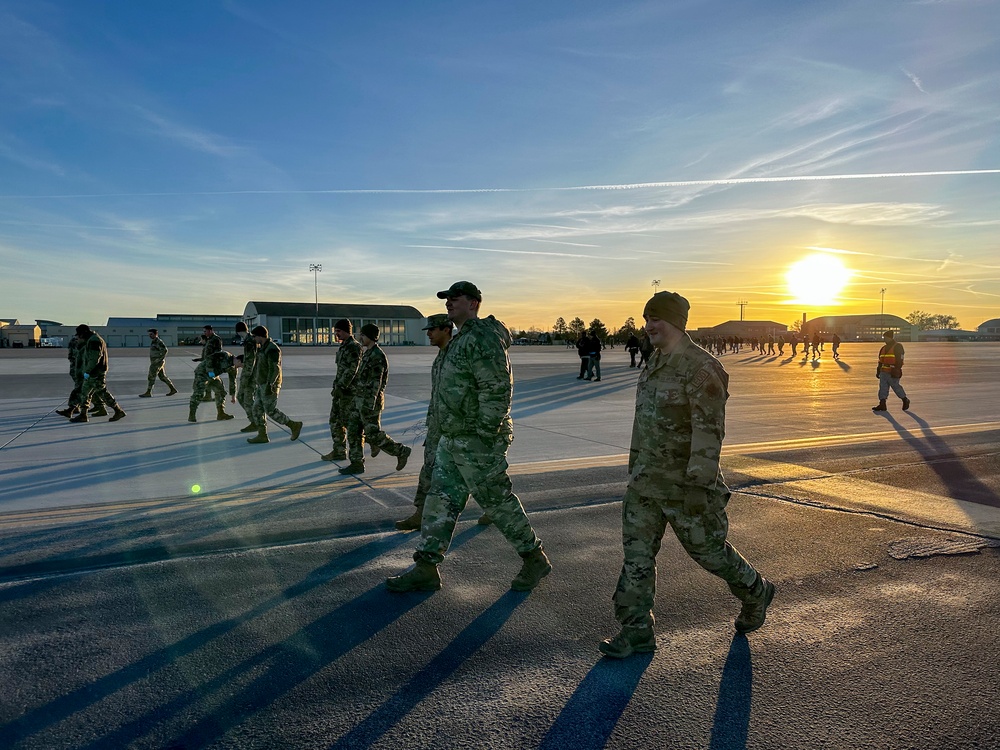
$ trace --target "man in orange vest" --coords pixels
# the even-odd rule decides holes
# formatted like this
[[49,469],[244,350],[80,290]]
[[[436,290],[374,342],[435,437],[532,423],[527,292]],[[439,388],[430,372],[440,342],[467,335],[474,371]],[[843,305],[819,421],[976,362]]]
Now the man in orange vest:
[[879,405],[872,407],[873,412],[888,411],[886,401],[890,388],[902,401],[904,412],[910,408],[910,401],[900,383],[904,358],[904,347],[894,340],[894,333],[890,331],[884,331],[883,338],[885,342],[879,353],[876,375],[880,382],[878,395]]

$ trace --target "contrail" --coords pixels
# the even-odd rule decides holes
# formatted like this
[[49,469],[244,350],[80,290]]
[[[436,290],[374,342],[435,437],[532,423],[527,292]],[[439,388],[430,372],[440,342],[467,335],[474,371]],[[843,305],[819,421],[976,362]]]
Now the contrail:
[[302,190],[253,190],[74,194],[48,194],[40,195],[18,194],[0,194],[0,198],[37,199],[68,199],[91,198],[265,195],[409,195],[467,194],[596,191],[629,191],[664,188],[704,186],[732,186],[769,183],[808,182],[926,177],[1000,175],[1000,169],[982,169],[978,170],[948,170],[936,171],[757,177],[667,181],[636,183],[569,186],[508,188],[502,187],[486,188],[404,189],[324,189]]

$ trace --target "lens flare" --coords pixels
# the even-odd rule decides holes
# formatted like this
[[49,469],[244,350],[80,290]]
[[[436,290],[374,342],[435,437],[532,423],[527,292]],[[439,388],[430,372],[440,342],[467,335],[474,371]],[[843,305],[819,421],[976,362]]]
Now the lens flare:
[[193,494],[197,494],[201,492],[201,488],[202,489],[200,484],[195,484],[191,486],[191,491]]

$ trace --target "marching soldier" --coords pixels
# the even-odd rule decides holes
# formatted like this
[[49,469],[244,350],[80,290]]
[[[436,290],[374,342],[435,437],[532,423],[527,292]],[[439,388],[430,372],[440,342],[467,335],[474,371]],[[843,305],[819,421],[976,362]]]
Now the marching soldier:
[[168,386],[169,390],[167,396],[173,395],[178,392],[169,378],[165,375],[165,359],[169,350],[158,334],[158,329],[152,328],[147,331],[150,339],[150,349],[149,353],[150,363],[147,378],[147,390],[138,397],[147,398],[152,397],[152,390],[157,377]]

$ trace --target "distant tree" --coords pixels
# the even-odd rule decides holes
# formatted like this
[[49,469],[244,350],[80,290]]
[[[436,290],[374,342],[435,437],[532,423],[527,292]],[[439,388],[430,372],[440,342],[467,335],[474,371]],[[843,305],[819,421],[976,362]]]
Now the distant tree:
[[606,341],[609,337],[609,331],[603,322],[599,319],[595,318],[588,327],[588,331],[598,336],[602,341]]
[[908,315],[905,318],[911,325],[919,330],[926,330],[930,327],[933,316],[930,314],[919,310],[915,310]]
[[959,321],[952,315],[931,314],[917,310],[907,315],[905,319],[914,327],[920,330],[938,330],[945,329],[952,330],[960,327]]
[[580,317],[575,317],[568,325],[568,331],[572,338],[577,339],[585,332],[586,326],[584,322]]
[[959,322],[953,315],[934,315],[933,318],[931,328],[936,330],[939,329],[946,329],[951,330],[960,328]]
[[625,343],[629,337],[637,333],[637,329],[634,317],[628,317],[616,334],[621,343]]
[[799,318],[791,323],[790,329],[797,333],[801,333],[803,325],[803,321]]
[[569,333],[569,329],[564,318],[560,316],[557,319],[553,327],[553,333],[556,338],[561,339],[565,339]]

